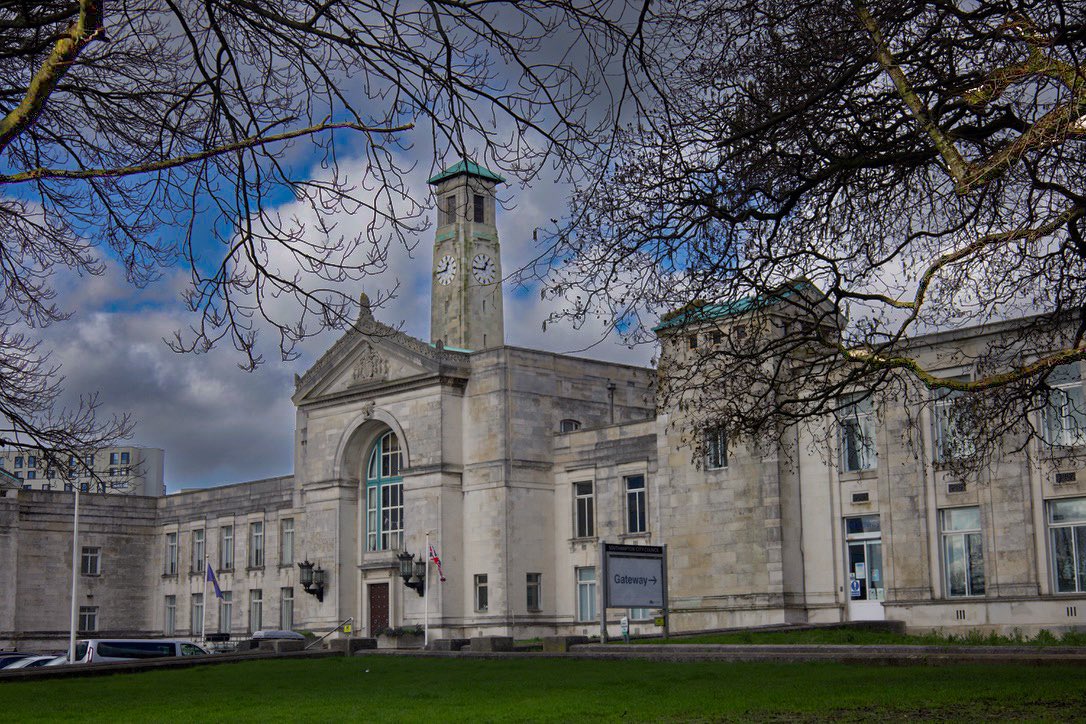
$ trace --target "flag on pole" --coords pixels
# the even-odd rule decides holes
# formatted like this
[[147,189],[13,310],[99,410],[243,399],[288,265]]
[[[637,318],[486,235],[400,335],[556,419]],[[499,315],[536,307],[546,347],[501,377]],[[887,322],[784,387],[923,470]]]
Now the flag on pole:
[[439,574],[439,578],[441,582],[445,582],[446,579],[443,573],[441,561],[433,545],[429,544],[429,558],[437,567]]
[[206,580],[213,584],[215,595],[218,599],[223,599],[223,595],[213,570],[209,562],[208,561],[207,566]]

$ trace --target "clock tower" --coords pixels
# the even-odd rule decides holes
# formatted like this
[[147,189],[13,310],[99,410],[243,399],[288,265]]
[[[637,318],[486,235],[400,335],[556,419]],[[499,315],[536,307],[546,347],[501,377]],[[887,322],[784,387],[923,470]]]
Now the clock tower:
[[502,177],[476,163],[462,161],[428,179],[437,200],[438,218],[434,247],[431,304],[431,341],[441,340],[445,346],[474,351],[501,346],[504,342],[502,279],[499,242],[497,233],[495,193],[497,185],[505,181]]

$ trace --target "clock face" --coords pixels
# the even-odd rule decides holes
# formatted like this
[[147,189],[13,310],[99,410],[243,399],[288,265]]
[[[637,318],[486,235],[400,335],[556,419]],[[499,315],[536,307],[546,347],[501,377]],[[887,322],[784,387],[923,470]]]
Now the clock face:
[[472,261],[472,272],[476,280],[480,284],[492,284],[495,278],[496,265],[492,259],[484,254],[476,254]]
[[435,270],[435,275],[437,279],[441,284],[446,286],[452,282],[456,274],[457,263],[455,258],[450,255],[445,255],[439,262]]

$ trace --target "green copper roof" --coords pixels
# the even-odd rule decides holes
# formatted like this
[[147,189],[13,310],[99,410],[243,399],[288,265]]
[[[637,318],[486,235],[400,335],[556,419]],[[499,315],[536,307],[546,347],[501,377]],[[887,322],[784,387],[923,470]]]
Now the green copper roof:
[[454,165],[434,175],[428,180],[428,184],[433,185],[441,182],[449,178],[462,174],[472,175],[499,183],[504,183],[505,179],[501,176],[490,170],[472,161],[460,161]]
[[795,295],[811,290],[820,294],[814,285],[804,280],[799,280],[785,285],[771,293],[743,298],[732,302],[720,304],[711,304],[695,301],[662,317],[660,324],[653,328],[653,332],[705,322],[710,320],[740,315],[746,312],[779,303]]

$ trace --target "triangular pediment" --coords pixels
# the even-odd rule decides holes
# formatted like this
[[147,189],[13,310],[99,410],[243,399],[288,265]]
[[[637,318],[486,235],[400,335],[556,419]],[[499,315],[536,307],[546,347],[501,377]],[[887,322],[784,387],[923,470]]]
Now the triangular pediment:
[[369,314],[364,313],[353,328],[349,330],[303,375],[296,379],[295,404],[356,391],[375,390],[385,385],[393,385],[399,382],[439,376],[443,371],[466,375],[468,362],[465,354],[439,349],[377,321]]

